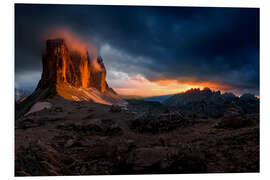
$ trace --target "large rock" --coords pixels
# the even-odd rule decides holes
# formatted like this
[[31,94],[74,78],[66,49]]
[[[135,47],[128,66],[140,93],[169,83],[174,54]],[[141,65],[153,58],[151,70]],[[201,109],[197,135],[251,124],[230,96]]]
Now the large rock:
[[101,57],[94,57],[89,54],[87,50],[83,52],[74,50],[68,48],[64,40],[65,39],[53,39],[51,40],[47,40],[46,45],[46,52],[43,56],[42,60],[43,66],[43,70],[42,77],[39,83],[38,87],[42,88],[53,87],[59,84],[63,83],[67,83],[75,87],[80,87],[84,88],[93,87],[104,93],[109,88],[106,82],[106,70]]

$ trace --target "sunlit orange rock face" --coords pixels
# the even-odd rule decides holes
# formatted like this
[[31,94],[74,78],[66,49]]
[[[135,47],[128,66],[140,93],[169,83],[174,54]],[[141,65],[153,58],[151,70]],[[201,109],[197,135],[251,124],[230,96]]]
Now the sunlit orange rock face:
[[104,66],[103,61],[101,57],[96,58],[91,56],[86,49],[83,51],[79,51],[68,49],[64,39],[52,39],[46,41],[46,51],[42,59],[43,67],[43,71],[41,79],[38,86],[41,88],[46,88],[63,84],[70,85],[74,87],[83,88],[93,87],[103,93],[109,88],[106,82],[106,70]]

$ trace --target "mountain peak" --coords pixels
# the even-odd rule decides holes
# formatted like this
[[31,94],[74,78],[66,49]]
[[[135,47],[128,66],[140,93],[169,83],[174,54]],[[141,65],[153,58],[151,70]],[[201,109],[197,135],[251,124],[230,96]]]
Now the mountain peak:
[[101,57],[95,57],[89,54],[86,48],[85,51],[77,51],[70,48],[66,44],[64,39],[58,38],[56,39],[50,39],[46,41],[46,52],[43,56],[42,62],[43,64],[43,70],[42,77],[39,83],[39,88],[55,87],[64,83],[68,84],[71,86],[79,88],[95,88],[102,93],[109,89],[106,82],[106,70]]
[[65,44],[65,40],[62,38],[58,38],[54,39],[48,39],[46,42],[46,48],[50,48],[53,49],[57,47],[61,47],[60,46]]
[[106,81],[106,70],[101,56],[97,57],[93,54],[89,54],[86,48],[76,47],[76,43],[72,44],[67,44],[65,39],[58,38],[54,39],[50,39],[46,41],[46,51],[42,57],[42,61],[43,69],[41,78],[35,91],[24,101],[18,105],[16,114],[18,117],[26,112],[34,104],[48,98],[52,98],[56,95],[68,100],[77,101],[92,101],[98,103],[110,105],[115,104],[121,104],[125,103],[112,88],[109,87]]

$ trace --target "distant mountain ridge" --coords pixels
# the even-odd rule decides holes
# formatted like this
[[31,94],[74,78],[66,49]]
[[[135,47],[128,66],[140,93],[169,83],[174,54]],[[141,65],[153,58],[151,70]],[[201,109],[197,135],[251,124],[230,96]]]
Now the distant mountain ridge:
[[15,88],[15,101],[18,101],[22,100],[27,97],[31,94],[31,91],[26,89],[23,89]]
[[177,94],[169,98],[163,102],[164,105],[172,107],[178,107],[184,110],[190,111],[194,113],[203,114],[213,117],[217,117],[222,116],[225,110],[229,106],[234,106],[232,105],[240,106],[247,112],[259,112],[259,99],[254,96],[255,95],[249,94],[243,94],[242,96],[238,97],[231,93],[225,93],[223,94],[219,91],[213,91],[208,88],[202,90],[198,89],[191,89],[185,92]]

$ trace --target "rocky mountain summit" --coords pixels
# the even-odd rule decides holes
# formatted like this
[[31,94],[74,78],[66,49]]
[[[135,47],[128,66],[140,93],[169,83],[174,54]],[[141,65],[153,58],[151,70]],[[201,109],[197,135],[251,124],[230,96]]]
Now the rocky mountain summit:
[[51,40],[47,40],[46,45],[46,52],[43,56],[42,60],[43,66],[43,70],[42,77],[38,85],[38,88],[45,88],[53,86],[54,87],[63,83],[66,83],[74,87],[78,87],[86,88],[93,87],[97,89],[103,93],[106,91],[111,91],[106,81],[106,70],[104,65],[103,60],[100,56],[96,58],[89,54],[87,50],[81,52],[77,50],[69,50],[68,47],[63,39],[53,39]]
[[41,78],[34,92],[22,102],[18,104],[16,102],[16,117],[20,116],[26,113],[32,105],[40,101],[56,96],[60,96],[65,99],[75,101],[91,101],[103,104],[111,105],[117,103],[123,104],[124,102],[113,89],[109,87],[106,81],[106,70],[101,56],[95,57],[95,55],[88,53],[87,49],[75,49],[68,46],[64,39],[50,39],[46,41],[46,50],[42,57],[43,70]]

